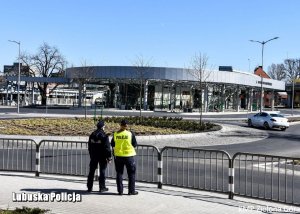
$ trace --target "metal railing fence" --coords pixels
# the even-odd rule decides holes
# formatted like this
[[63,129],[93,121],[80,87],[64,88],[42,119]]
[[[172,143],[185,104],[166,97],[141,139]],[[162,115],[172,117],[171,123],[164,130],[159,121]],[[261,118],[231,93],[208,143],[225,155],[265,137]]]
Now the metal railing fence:
[[[286,203],[300,206],[300,158],[246,153],[237,153],[231,158],[227,152],[218,150],[193,149],[189,148],[173,147],[165,147],[160,151],[156,147],[147,145],[139,145],[136,150],[137,151],[136,162],[137,167],[136,180],[144,182],[157,183],[159,188],[166,185],[227,193],[230,199],[235,195]],[[90,159],[86,142],[43,140],[38,144],[34,140],[28,139],[14,139],[0,138],[0,171],[12,171],[35,172],[37,177],[41,173],[88,176],[89,164]],[[107,177],[112,178],[116,177],[114,161],[108,165],[107,173]],[[126,180],[126,172],[124,176]]]
[[[88,146],[87,142],[62,141],[52,140],[44,140],[39,143],[40,159],[40,171],[37,173],[63,174],[70,175],[74,175],[87,176],[89,172],[89,166],[90,158],[88,150]],[[150,182],[154,183],[157,182],[156,172],[157,168],[157,163],[156,165],[157,157],[159,152],[157,148],[153,146],[143,145],[138,145],[136,150],[137,154],[135,159],[137,167],[136,178],[137,181]],[[106,173],[108,178],[116,178],[114,159],[112,162],[108,165]],[[126,173],[124,173],[124,178],[127,178]]]
[[279,156],[245,153],[236,153],[233,157],[233,163],[235,171],[235,195],[243,196],[286,203],[289,204],[300,205],[300,165],[299,167],[300,158],[296,158]]
[[89,164],[90,159],[87,147],[87,142],[62,141],[50,140],[44,140],[39,143],[40,159],[40,172],[43,173],[58,174],[75,175],[88,176]]
[[35,172],[35,159],[36,145],[34,141],[29,139],[0,139],[0,170],[13,171]]
[[223,151],[215,150],[193,149],[184,148],[176,147],[166,147],[161,150],[162,156],[163,168],[163,184],[182,187],[213,191],[219,192],[228,193],[230,188],[228,184],[229,174],[229,169],[231,164],[231,160],[230,156],[227,152]]

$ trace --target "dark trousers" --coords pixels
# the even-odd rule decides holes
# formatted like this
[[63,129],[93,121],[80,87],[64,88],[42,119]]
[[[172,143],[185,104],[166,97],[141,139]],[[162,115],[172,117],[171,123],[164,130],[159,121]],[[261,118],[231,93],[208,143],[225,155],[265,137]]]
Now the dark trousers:
[[96,168],[97,168],[98,164],[100,164],[100,169],[99,184],[99,188],[101,188],[105,187],[105,182],[106,178],[105,173],[107,166],[107,162],[106,160],[102,160],[94,158],[91,158],[90,163],[89,175],[88,176],[87,185],[88,189],[92,189],[93,185],[93,181]]
[[124,166],[126,166],[128,177],[128,191],[130,192],[134,192],[135,190],[135,180],[136,166],[135,162],[134,157],[115,157],[115,166],[117,174],[116,177],[117,189],[119,193],[123,193],[123,178]]

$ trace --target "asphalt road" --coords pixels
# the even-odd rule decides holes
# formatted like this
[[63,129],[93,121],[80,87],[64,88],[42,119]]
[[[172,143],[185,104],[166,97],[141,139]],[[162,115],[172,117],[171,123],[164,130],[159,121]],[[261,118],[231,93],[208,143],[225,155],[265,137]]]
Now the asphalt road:
[[[47,110],[47,114],[60,114],[81,115],[85,115],[85,112],[89,115],[94,115],[96,110],[89,107],[87,107],[86,112],[84,108],[48,108]],[[159,111],[144,111],[142,112],[143,116],[164,116],[175,117],[194,118],[198,118],[200,117],[196,115],[184,114],[179,114],[175,112]],[[139,116],[140,112],[135,110],[131,111],[127,110],[124,111],[120,110],[116,111],[111,109],[105,109],[102,111],[102,115],[107,116]],[[203,118],[226,118],[230,117],[235,118],[244,118],[248,115],[246,114],[230,114],[230,116],[222,114],[217,114],[213,115],[207,115],[203,114]],[[20,110],[20,114],[32,113],[45,114],[47,109],[43,108],[22,108],[21,106]],[[2,106],[0,109],[0,113],[4,114],[7,113],[16,113],[16,108],[12,107],[8,107]],[[99,117],[101,114],[101,110],[97,108],[96,113]],[[253,114],[255,113],[250,113]]]
[[[96,115],[99,116],[102,114],[102,116],[139,116],[140,112],[135,110],[131,111],[127,110],[126,111],[109,109],[105,109],[102,111],[99,109],[96,110],[89,107],[85,108],[47,108],[47,112],[45,108],[26,108],[20,107],[20,115],[17,117],[21,118],[23,114],[31,113],[40,114],[49,114],[49,115],[53,114],[57,114],[74,115],[72,116],[80,115],[82,116],[86,114],[88,116]],[[216,113],[210,114],[203,114],[203,120],[211,120],[221,122],[233,120],[241,120],[247,118],[252,115],[256,113],[250,113],[244,112],[243,114],[239,113],[232,113],[228,114],[220,113],[221,114]],[[188,113],[181,113],[162,111],[143,111],[142,114],[144,116],[152,116],[161,117],[165,116],[170,117],[181,117],[185,119],[194,120],[198,120],[200,115]],[[10,107],[0,106],[0,119],[7,119],[16,117],[11,113],[16,113],[16,107]],[[280,109],[280,113],[291,115],[291,109]],[[295,109],[293,112],[294,115],[298,115],[300,118],[300,109]]]
[[[222,145],[214,146],[198,147],[196,148],[214,149],[219,150],[223,150],[227,151],[231,155],[237,152],[244,152],[275,155],[283,156],[296,157],[300,158],[300,124],[297,125],[293,125],[289,127],[286,131],[274,130],[267,130],[270,136],[266,139],[254,142],[243,144],[238,144]],[[245,126],[247,126],[243,123],[235,122],[235,124],[239,124]]]

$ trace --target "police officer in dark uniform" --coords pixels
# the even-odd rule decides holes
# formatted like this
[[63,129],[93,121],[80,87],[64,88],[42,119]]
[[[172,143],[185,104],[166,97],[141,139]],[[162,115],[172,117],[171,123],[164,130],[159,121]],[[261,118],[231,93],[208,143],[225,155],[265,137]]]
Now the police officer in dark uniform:
[[105,174],[108,162],[112,161],[111,160],[111,149],[108,137],[104,131],[105,124],[104,121],[99,121],[97,124],[97,129],[91,133],[88,143],[88,148],[90,156],[90,166],[88,178],[87,183],[88,192],[91,192],[93,187],[93,182],[95,171],[98,165],[99,163],[100,165],[99,188],[99,191],[102,192],[108,191],[108,189],[105,184],[106,177]]
[[136,165],[134,157],[136,154],[135,147],[137,146],[137,142],[135,136],[132,132],[127,130],[128,128],[128,121],[122,120],[120,124],[120,128],[119,131],[115,132],[111,141],[111,145],[113,148],[115,159],[115,166],[117,174],[116,176],[117,188],[119,195],[123,195],[123,178],[124,166],[126,166],[128,177],[128,195],[136,195],[139,193],[135,189],[135,183]]

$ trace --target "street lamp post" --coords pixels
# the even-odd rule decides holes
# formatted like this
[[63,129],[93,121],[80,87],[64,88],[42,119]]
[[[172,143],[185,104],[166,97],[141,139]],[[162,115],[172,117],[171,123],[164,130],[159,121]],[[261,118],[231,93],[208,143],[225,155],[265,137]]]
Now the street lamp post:
[[[261,44],[262,46],[262,70],[263,72],[263,68],[264,52],[264,45],[269,42],[273,40],[277,39],[280,37],[275,37],[266,41],[248,40],[251,42],[256,42]],[[260,106],[260,113],[262,112],[263,106],[263,96],[264,98],[263,93],[263,77],[261,73],[261,91]]]
[[20,96],[20,69],[21,71],[20,64],[20,60],[21,62],[20,55],[20,46],[21,44],[19,40],[19,42],[14,40],[9,40],[7,41],[12,42],[18,44],[19,49],[18,52],[18,63],[19,65],[18,70],[18,74],[17,89],[17,112],[19,115],[20,98],[19,100]]

